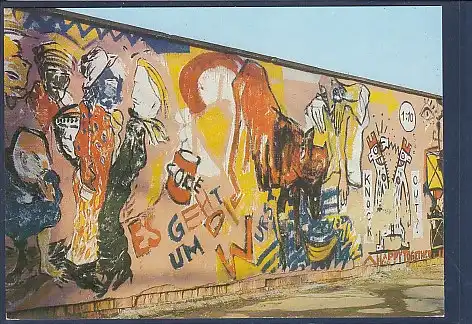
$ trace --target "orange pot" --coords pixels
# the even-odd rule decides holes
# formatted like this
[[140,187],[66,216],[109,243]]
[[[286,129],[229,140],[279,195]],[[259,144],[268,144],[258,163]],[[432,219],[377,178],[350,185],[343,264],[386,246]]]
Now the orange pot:
[[186,205],[190,202],[196,178],[197,169],[201,159],[190,151],[184,150],[180,150],[175,153],[173,162],[167,165],[167,171],[169,175],[166,184],[166,188],[172,200],[177,204]]

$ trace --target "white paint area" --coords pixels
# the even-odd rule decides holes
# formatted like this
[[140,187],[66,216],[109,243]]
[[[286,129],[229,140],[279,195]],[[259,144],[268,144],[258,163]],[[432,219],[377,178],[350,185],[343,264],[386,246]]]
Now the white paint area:
[[192,133],[191,114],[189,108],[185,108],[180,110],[176,113],[175,118],[180,127],[178,134],[180,144],[180,148],[189,151],[193,151]]
[[410,132],[414,130],[416,125],[416,114],[414,109],[411,103],[407,102],[403,102],[400,107],[399,112],[399,119],[402,126],[405,131]]
[[423,225],[422,200],[421,179],[420,175],[420,171],[411,171],[411,175],[412,191],[411,189],[412,197],[412,205],[413,211],[417,218],[413,221],[413,238],[423,238]]
[[348,180],[350,184],[356,187],[361,187],[361,157],[363,150],[363,133],[370,121],[368,109],[369,95],[370,95],[369,91],[365,86],[361,85],[361,88],[357,106],[358,122],[359,123],[355,123],[354,132],[354,137],[353,144],[352,153],[351,157],[347,159],[347,172]]
[[372,227],[373,207],[373,200],[372,185],[373,179],[371,170],[362,170],[363,198],[363,202],[365,217],[368,220],[367,231],[364,242],[368,243],[373,243]]
[[160,97],[159,92],[158,86],[154,83],[146,70],[143,66],[138,66],[136,70],[133,92],[132,91],[133,109],[140,117],[151,119],[156,117],[161,108],[162,102],[161,103],[162,98]]
[[201,143],[197,138],[197,154],[201,159],[201,161],[198,167],[198,173],[203,176],[208,177],[215,177],[219,176],[221,171],[215,163],[211,158],[209,154],[205,149]]
[[220,100],[225,100],[234,101],[233,97],[232,82],[236,76],[234,72],[224,67],[220,66],[219,67],[211,68],[207,70],[202,73],[198,80],[198,87],[199,93],[205,105],[209,106],[215,103]]

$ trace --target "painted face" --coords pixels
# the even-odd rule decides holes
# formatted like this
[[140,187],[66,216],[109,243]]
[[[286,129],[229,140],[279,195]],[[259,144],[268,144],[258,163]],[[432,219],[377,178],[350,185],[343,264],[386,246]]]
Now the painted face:
[[31,67],[31,64],[20,56],[20,45],[5,35],[4,38],[4,88],[5,100],[10,108],[14,106],[17,98],[25,97],[29,71]]
[[433,130],[433,139],[439,141],[441,137],[439,133],[441,126],[443,115],[443,111],[442,102],[437,100],[433,101],[432,99],[426,99],[425,97],[422,111],[421,109],[420,115],[424,120],[426,125],[425,128],[426,130],[431,127]]
[[44,170],[50,169],[50,163],[47,154],[47,149],[43,140],[35,134],[31,132],[22,132],[18,137],[13,149],[12,156],[14,166],[20,178],[25,182],[36,183],[40,182],[43,176]]
[[342,101],[344,97],[346,91],[342,85],[335,81],[333,81],[332,84],[333,85],[332,90],[332,99],[334,103],[338,103]]
[[383,165],[385,164],[385,160],[383,155],[378,144],[375,144],[371,149],[368,157],[370,162],[371,161],[375,161],[375,163],[379,165]]
[[51,65],[45,65],[43,72],[43,81],[47,92],[52,99],[56,101],[60,101],[64,98],[65,94],[70,82],[70,74],[67,70],[57,66]]
[[410,154],[405,151],[406,150],[401,149],[399,156],[398,163],[398,167],[402,167],[407,163],[411,163],[412,158]]
[[66,158],[74,159],[76,158],[74,146],[74,141],[79,130],[80,121],[80,117],[78,113],[68,113],[70,114],[65,114],[57,118],[55,122],[55,131],[57,135],[58,140],[58,144],[64,153],[66,154]]
[[233,101],[233,93],[231,85],[232,80],[236,77],[235,73],[229,69],[224,67],[220,67],[212,68],[205,71],[201,75],[198,80],[198,90],[201,97],[205,105],[209,106],[215,103],[219,100],[226,100]]
[[434,101],[430,99],[426,99],[425,98],[423,107],[420,113],[421,117],[428,122],[434,123],[442,118],[442,107],[438,102],[434,102]]
[[123,80],[122,78],[114,75],[110,69],[105,69],[101,76],[96,80],[96,86],[95,86],[98,91],[98,98],[97,102],[103,107],[109,110],[113,109],[120,103],[122,98],[121,95]]
[[140,116],[144,118],[155,118],[161,108],[162,104],[162,99],[156,84],[152,82],[150,77],[148,73],[144,67],[138,65],[135,75],[134,86],[132,94],[133,104],[133,110]]
[[5,58],[4,63],[4,92],[6,96],[14,98],[23,98],[26,94],[26,89],[29,71],[31,66],[31,64],[24,60],[19,56],[12,56],[14,57]]

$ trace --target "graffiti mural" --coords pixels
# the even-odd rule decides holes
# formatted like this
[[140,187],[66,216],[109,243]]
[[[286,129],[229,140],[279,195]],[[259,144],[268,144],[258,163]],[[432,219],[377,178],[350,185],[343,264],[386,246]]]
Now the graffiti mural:
[[305,72],[237,54],[221,53],[156,37],[105,28],[33,10],[5,10],[4,38],[5,56],[4,90],[7,189],[6,194],[7,308],[11,310],[81,302],[85,300],[130,296],[161,287],[185,288],[224,283],[267,274],[283,274],[300,270],[337,272],[358,267],[415,262],[437,256],[444,246],[442,100],[383,88],[375,84]]

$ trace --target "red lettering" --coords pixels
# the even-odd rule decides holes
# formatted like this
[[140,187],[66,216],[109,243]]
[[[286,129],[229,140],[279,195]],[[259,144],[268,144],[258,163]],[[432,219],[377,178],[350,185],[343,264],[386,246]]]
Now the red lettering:
[[181,214],[184,219],[184,220],[189,231],[190,231],[201,225],[204,217],[203,213],[201,212],[199,204],[195,204],[191,206],[190,206],[182,211]]
[[[219,211],[216,211],[205,220],[205,226],[212,236],[215,237],[218,235],[221,229],[224,222],[225,216],[222,210],[217,210]],[[217,218],[218,216],[218,222],[215,227],[212,227],[212,224],[215,218]]]
[[[144,220],[144,227],[142,221],[139,217],[127,226],[130,231],[131,237],[133,247],[137,258],[149,253],[151,249],[157,247],[161,240],[161,235],[159,230],[152,228],[148,219]],[[142,244],[144,241],[147,245],[143,247]]]
[[149,219],[146,219],[145,222],[145,227],[149,232],[154,234],[155,238],[154,238],[151,236],[149,236],[147,241],[149,249],[154,248],[158,246],[161,240],[161,234],[159,230],[157,229],[152,228],[151,224]]
[[132,243],[135,253],[138,258],[145,254],[146,250],[147,249],[141,249],[140,246],[143,241],[144,241],[144,237],[138,234],[142,228],[142,224],[139,218],[130,224],[128,226],[131,235]]
[[373,255],[369,255],[368,259],[367,257],[363,264],[364,265],[366,265],[369,260],[372,264],[372,265],[377,266],[377,261],[371,256]]

